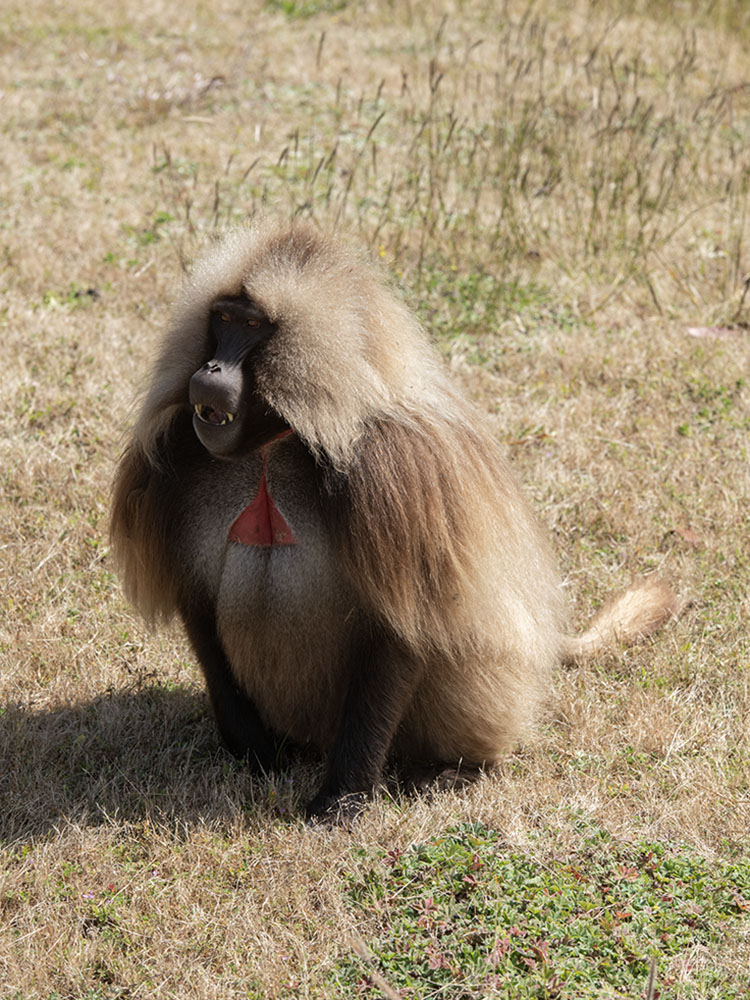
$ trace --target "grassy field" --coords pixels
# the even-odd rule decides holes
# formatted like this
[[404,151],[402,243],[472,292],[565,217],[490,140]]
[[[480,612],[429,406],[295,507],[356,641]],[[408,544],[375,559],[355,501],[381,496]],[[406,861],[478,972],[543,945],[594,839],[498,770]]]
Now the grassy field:
[[[750,11],[742,0],[390,0],[70,2],[5,0],[0,11],[0,238],[3,419],[0,437],[0,999],[47,1000],[298,998],[731,998],[750,995],[750,72]],[[308,828],[297,812],[320,776],[311,764],[257,781],[220,750],[197,666],[177,628],[150,635],[122,597],[107,547],[108,483],[181,274],[209,234],[261,208],[343,224],[382,260],[468,392],[487,410],[556,546],[577,623],[638,572],[663,572],[694,606],[653,640],[590,666],[558,673],[535,738],[469,790],[413,799],[380,797],[353,831]]]

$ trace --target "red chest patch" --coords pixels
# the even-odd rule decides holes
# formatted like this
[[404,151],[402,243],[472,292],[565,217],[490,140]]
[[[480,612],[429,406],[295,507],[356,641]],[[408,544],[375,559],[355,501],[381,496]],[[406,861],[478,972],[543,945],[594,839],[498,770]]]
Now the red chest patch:
[[240,514],[230,528],[228,539],[249,546],[269,546],[296,545],[297,541],[291,529],[276,506],[268,489],[266,472],[267,464],[267,448],[263,449],[263,471],[257,495]]

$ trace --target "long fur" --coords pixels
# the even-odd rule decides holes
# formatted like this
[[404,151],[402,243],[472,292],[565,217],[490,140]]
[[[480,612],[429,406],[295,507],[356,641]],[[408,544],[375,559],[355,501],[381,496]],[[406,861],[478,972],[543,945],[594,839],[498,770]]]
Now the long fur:
[[630,641],[654,628],[677,609],[676,597],[663,585],[638,586],[594,621],[590,630],[577,640],[566,635],[564,601],[547,542],[481,417],[451,382],[422,328],[369,261],[337,235],[326,235],[305,221],[284,225],[265,221],[229,233],[200,258],[179,300],[130,443],[119,466],[114,489],[112,541],[127,593],[149,621],[168,617],[178,608],[177,568],[167,540],[170,514],[164,502],[164,469],[178,461],[178,423],[185,418],[188,379],[207,358],[206,325],[212,300],[245,292],[278,328],[256,367],[256,384],[268,403],[285,418],[316,463],[323,524],[333,539],[337,563],[363,612],[387,628],[407,655],[425,664],[425,682],[418,688],[399,739],[405,753],[417,747],[478,762],[491,761],[514,743],[532,719],[556,663],[584,659],[618,640]]
[[679,615],[688,603],[679,598],[663,580],[650,576],[637,581],[602,607],[597,613],[585,632],[579,636],[566,636],[563,642],[561,656],[563,663],[569,665],[585,662],[592,659],[617,645],[629,645],[655,632],[668,620]]

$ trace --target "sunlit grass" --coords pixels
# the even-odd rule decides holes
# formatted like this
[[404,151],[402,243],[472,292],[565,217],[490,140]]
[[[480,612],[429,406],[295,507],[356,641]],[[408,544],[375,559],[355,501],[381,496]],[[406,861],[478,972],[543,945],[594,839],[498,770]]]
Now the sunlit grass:
[[[0,199],[4,419],[0,439],[0,536],[4,586],[0,592],[0,996],[23,1000],[373,996],[394,988],[406,996],[646,997],[651,957],[662,998],[740,996],[750,952],[744,900],[750,818],[750,456],[748,190],[750,12],[737,0],[412,3],[92,4],[6,3],[0,13],[0,93],[3,175]],[[637,573],[660,571],[695,601],[692,610],[650,642],[557,677],[536,737],[468,792],[376,801],[353,833],[310,830],[298,816],[321,772],[314,760],[257,781],[220,751],[193,656],[177,630],[149,635],[122,598],[106,542],[111,471],[183,271],[210,234],[261,209],[343,225],[368,246],[433,335],[447,365],[492,421],[557,549],[577,622]],[[545,901],[555,884],[570,906],[563,916]],[[603,891],[610,880],[626,913],[616,918]],[[609,980],[596,964],[610,948]]]

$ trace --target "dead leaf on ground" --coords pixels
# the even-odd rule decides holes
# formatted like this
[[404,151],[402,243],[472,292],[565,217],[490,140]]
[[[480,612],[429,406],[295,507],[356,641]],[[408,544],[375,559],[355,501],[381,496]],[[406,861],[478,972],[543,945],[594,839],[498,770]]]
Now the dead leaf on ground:
[[682,527],[677,527],[670,530],[665,537],[668,539],[676,536],[688,545],[695,548],[699,548],[705,546],[706,542],[704,538],[699,535],[691,529]]
[[733,340],[739,338],[742,331],[733,328],[723,327],[696,327],[686,327],[686,333],[690,336],[697,339],[722,340]]

